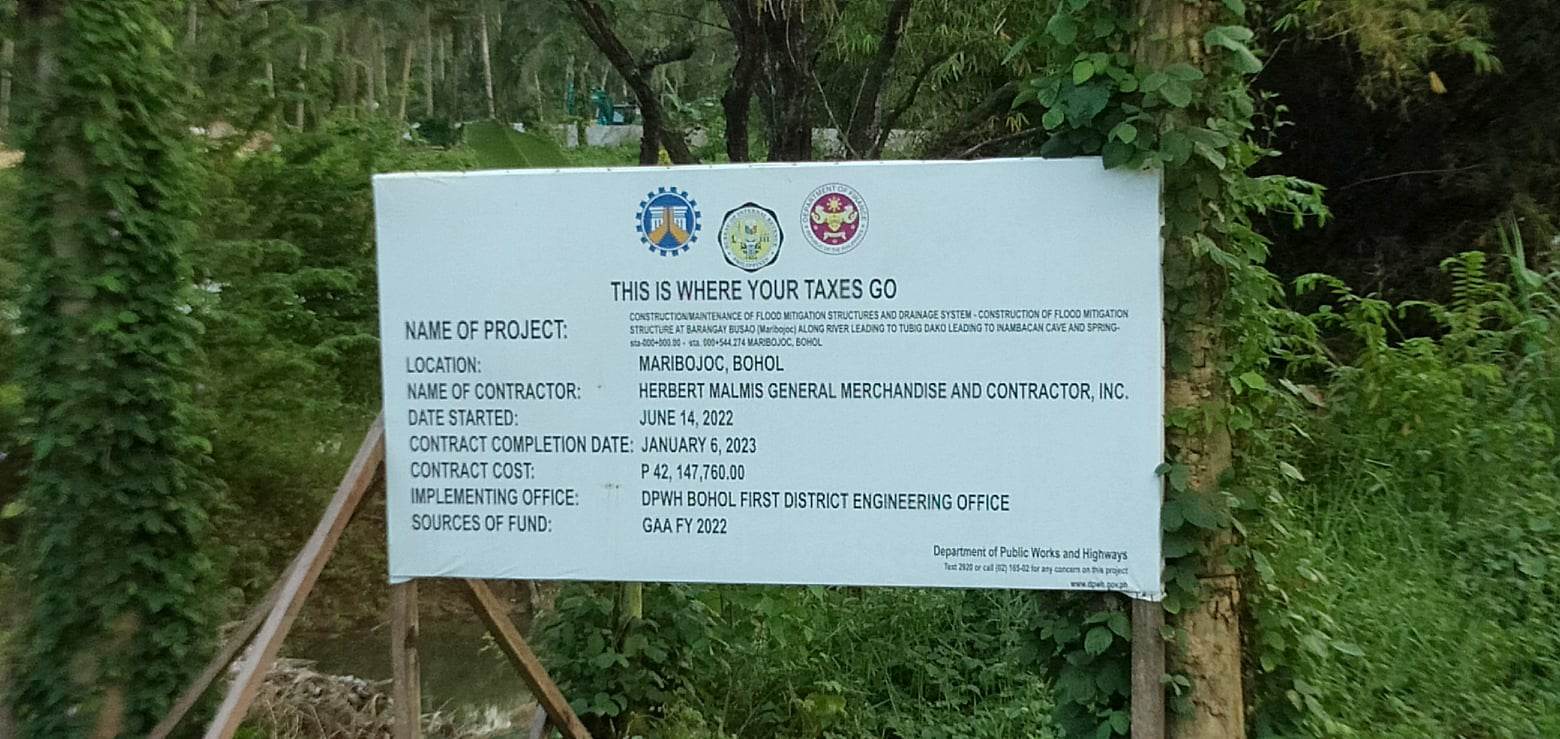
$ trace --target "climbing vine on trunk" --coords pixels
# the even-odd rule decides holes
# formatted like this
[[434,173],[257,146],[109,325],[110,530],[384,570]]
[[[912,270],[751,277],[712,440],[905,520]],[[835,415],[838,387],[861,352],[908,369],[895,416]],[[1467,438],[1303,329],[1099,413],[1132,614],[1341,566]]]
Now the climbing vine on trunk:
[[[1045,51],[1043,73],[1024,81],[1013,105],[1016,116],[1038,120],[1045,156],[1101,155],[1107,168],[1156,168],[1164,171],[1167,461],[1159,470],[1167,482],[1163,518],[1172,674],[1165,680],[1174,712],[1173,736],[1241,736],[1247,688],[1240,679],[1253,665],[1274,678],[1260,680],[1255,690],[1292,694],[1289,713],[1278,721],[1287,731],[1324,730],[1326,718],[1308,710],[1299,644],[1326,638],[1302,615],[1242,637],[1245,608],[1283,598],[1262,568],[1251,566],[1273,542],[1241,536],[1271,513],[1268,502],[1242,499],[1233,452],[1263,409],[1267,387],[1260,372],[1274,348],[1273,306],[1282,289],[1263,266],[1269,244],[1252,226],[1253,217],[1278,213],[1299,220],[1324,215],[1317,187],[1291,178],[1251,176],[1250,168],[1275,153],[1261,145],[1262,119],[1248,77],[1261,69],[1241,0],[1183,2],[1179,0],[1062,0],[1046,25],[1018,43]],[[1109,737],[1129,732],[1130,630],[1124,601],[1117,596],[1062,595],[1037,625],[1057,685],[1058,719],[1069,736]],[[1242,600],[1242,587],[1256,587],[1252,599]]]
[[144,736],[202,660],[215,625],[209,615],[211,566],[203,546],[208,495],[194,468],[205,455],[205,442],[187,432],[187,368],[198,327],[187,314],[190,279],[183,249],[191,214],[175,49],[154,0],[24,0],[19,9],[30,40],[32,114],[24,130],[23,218],[29,291],[22,306],[22,361],[32,465],[25,491],[23,586],[29,599],[16,657],[13,701],[23,738]]

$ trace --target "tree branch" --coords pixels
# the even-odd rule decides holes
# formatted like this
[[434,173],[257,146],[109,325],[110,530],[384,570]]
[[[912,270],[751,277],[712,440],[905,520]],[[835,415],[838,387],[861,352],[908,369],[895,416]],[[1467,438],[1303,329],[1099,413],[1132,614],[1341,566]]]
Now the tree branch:
[[1032,127],[1005,135],[988,139],[966,149],[953,158],[962,159],[969,157],[985,147],[1020,139],[1027,136],[1044,130],[1038,127]]
[[644,57],[639,63],[638,68],[643,73],[648,73],[656,67],[689,59],[694,54],[695,46],[690,40],[658,48],[646,53]]
[[1019,90],[1019,82],[1011,81],[992,91],[980,104],[971,109],[951,126],[943,131],[927,148],[930,158],[947,158],[951,152],[957,151],[961,142],[965,141],[970,133],[987,122],[1001,111],[1010,107]]
[[[643,133],[641,138],[640,161],[641,165],[653,165],[659,161],[659,149],[664,146],[673,163],[682,164],[697,163],[681,133],[667,123],[659,98],[646,73],[656,65],[646,66],[636,61],[634,55],[622,42],[613,29],[611,19],[597,0],[559,0],[565,2],[582,29],[623,79],[635,96],[640,106]],[[691,56],[691,44],[687,53]]]
[[698,17],[671,11],[652,8],[643,8],[642,12],[676,18],[696,23],[720,30],[729,32],[733,30],[718,23],[711,22]]
[[1340,192],[1355,187],[1382,181],[1406,177],[1445,174],[1454,174],[1481,168],[1487,165],[1481,163],[1459,167],[1438,169],[1427,169],[1406,171],[1372,177],[1360,180],[1338,187],[1335,191]]
[[758,36],[753,7],[745,0],[720,0],[719,4],[727,18],[735,44],[736,55],[731,73],[731,80],[721,100],[725,119],[725,130],[728,159],[732,162],[748,162],[751,158],[749,147],[749,120],[752,96],[762,62],[762,39]]
[[950,57],[945,56],[928,62],[917,72],[906,92],[897,105],[891,108],[879,128],[876,139],[867,155],[868,159],[879,159],[891,135],[903,115],[913,105],[924,82],[937,67]]
[[899,43],[908,24],[914,0],[888,0],[885,24],[877,51],[863,76],[848,123],[849,130],[841,133],[850,156],[860,158],[877,137],[881,111],[881,99],[899,47]]

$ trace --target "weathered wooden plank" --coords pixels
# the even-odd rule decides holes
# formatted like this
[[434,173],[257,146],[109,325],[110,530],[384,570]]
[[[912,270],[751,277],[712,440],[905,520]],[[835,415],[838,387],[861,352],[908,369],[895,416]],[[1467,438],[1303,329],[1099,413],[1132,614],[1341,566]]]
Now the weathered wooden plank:
[[265,674],[273,663],[288,632],[357,507],[375,480],[384,460],[384,429],[382,413],[370,427],[357,453],[310,538],[300,552],[298,565],[291,569],[280,590],[277,603],[269,613],[255,638],[254,646],[236,674],[223,701],[205,735],[205,739],[231,739],[255,698]]
[[1162,604],[1150,601],[1133,599],[1131,603],[1132,629],[1131,686],[1131,739],[1164,739],[1166,730],[1164,687],[1162,678],[1165,673],[1165,647],[1161,630],[1164,622]]
[[566,739],[590,739],[590,735],[578,718],[539,660],[515,627],[502,603],[482,580],[466,579],[467,595],[478,615],[486,625],[500,647],[514,665],[553,725],[558,728]]
[[420,667],[418,650],[419,622],[417,580],[391,585],[390,616],[390,630],[393,683],[394,716],[393,739],[421,739],[421,708]]

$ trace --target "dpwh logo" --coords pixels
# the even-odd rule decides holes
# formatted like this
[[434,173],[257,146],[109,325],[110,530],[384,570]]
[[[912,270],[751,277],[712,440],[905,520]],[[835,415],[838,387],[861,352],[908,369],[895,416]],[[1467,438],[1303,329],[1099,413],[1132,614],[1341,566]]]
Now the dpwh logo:
[[689,197],[688,192],[672,188],[660,187],[655,191],[648,193],[646,199],[640,202],[636,226],[642,244],[648,245],[649,251],[665,256],[674,256],[686,251],[698,237],[701,213],[697,208],[697,202]]

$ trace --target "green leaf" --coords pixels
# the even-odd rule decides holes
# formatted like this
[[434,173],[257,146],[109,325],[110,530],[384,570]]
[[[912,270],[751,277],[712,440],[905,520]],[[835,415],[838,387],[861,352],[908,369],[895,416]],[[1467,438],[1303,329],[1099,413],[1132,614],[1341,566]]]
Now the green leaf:
[[1046,26],[1046,32],[1060,44],[1064,46],[1071,46],[1076,39],[1078,31],[1078,23],[1069,15],[1060,12],[1052,16]]
[[[1179,130],[1170,130],[1164,134],[1161,140],[1161,151],[1169,163],[1177,165],[1183,164],[1189,159],[1193,146],[1192,140]],[[1167,218],[1185,217],[1190,219],[1190,228],[1186,228],[1187,224],[1175,224],[1186,230],[1192,230],[1198,225],[1199,219],[1195,212],[1181,208],[1167,209]]]
[[1138,138],[1138,132],[1136,127],[1130,123],[1125,121],[1116,125],[1109,133],[1109,137],[1125,144],[1131,144]]
[[1072,69],[1072,80],[1075,85],[1082,85],[1094,76],[1095,68],[1091,61],[1086,59],[1076,62]]
[[1015,97],[1010,106],[1010,110],[1015,110],[1036,99],[1038,92],[1038,88],[1026,84]]
[[1107,624],[1114,633],[1118,636],[1125,639],[1129,638],[1131,633],[1130,621],[1124,612],[1118,611],[1113,611],[1107,621]]
[[1189,64],[1182,62],[1178,62],[1169,65],[1163,69],[1163,74],[1170,78],[1186,82],[1192,82],[1204,79],[1204,73],[1199,69]]
[[1222,39],[1220,43],[1208,42],[1212,45],[1222,45],[1225,41],[1237,43],[1245,43],[1251,41],[1254,37],[1254,30],[1243,26],[1225,25],[1216,26],[1209,30],[1205,36],[1205,42],[1210,38]]
[[1248,371],[1241,374],[1239,377],[1240,382],[1247,387],[1259,390],[1268,390],[1269,386],[1265,379],[1261,374],[1254,371]]
[[1109,628],[1102,626],[1097,626],[1090,629],[1085,637],[1084,648],[1089,655],[1100,655],[1114,642],[1114,635]]
[[1243,16],[1246,12],[1246,6],[1243,0],[1223,0],[1224,5],[1233,13]]
[[1065,85],[1061,98],[1062,106],[1066,111],[1067,119],[1075,126],[1082,127],[1091,125],[1095,118],[1109,105],[1111,93],[1105,85],[1087,84],[1082,86]]
[[1238,70],[1243,73],[1250,74],[1262,70],[1262,65],[1247,45],[1254,35],[1251,29],[1241,26],[1215,26],[1204,35],[1204,44],[1210,47],[1223,48],[1231,52],[1235,57],[1235,63]]
[[1158,90],[1160,96],[1173,106],[1179,108],[1185,108],[1191,104],[1193,97],[1193,91],[1187,83],[1177,79],[1167,77],[1163,84]]
[[10,502],[0,509],[0,520],[17,518],[27,512],[27,506],[20,500]]
[[1059,107],[1052,107],[1045,112],[1041,121],[1043,126],[1048,130],[1054,130],[1060,126],[1065,120],[1065,111]]
[[1281,461],[1278,466],[1282,474],[1287,477],[1298,482],[1303,482],[1306,480],[1300,470],[1290,463]]
[[1015,43],[1008,51],[1002,60],[1002,64],[1007,64],[1029,46],[1033,39],[1033,35],[1026,35]]
[[1102,150],[1103,167],[1107,169],[1115,169],[1129,163],[1136,153],[1136,149],[1131,145],[1117,141],[1107,141]]
[[120,294],[125,294],[125,286],[122,280],[116,274],[108,273],[100,276],[91,282],[96,286],[111,293]]
[[1351,642],[1341,641],[1333,641],[1333,648],[1344,654],[1356,657],[1364,657],[1365,653],[1363,649],[1357,645]]
[[1165,536],[1162,543],[1162,555],[1168,559],[1182,557],[1197,551],[1196,540],[1192,534],[1176,533]]
[[1212,530],[1218,527],[1219,517],[1215,510],[1205,501],[1200,497],[1188,497],[1182,501],[1182,515],[1187,522],[1200,529],[1207,530]]

